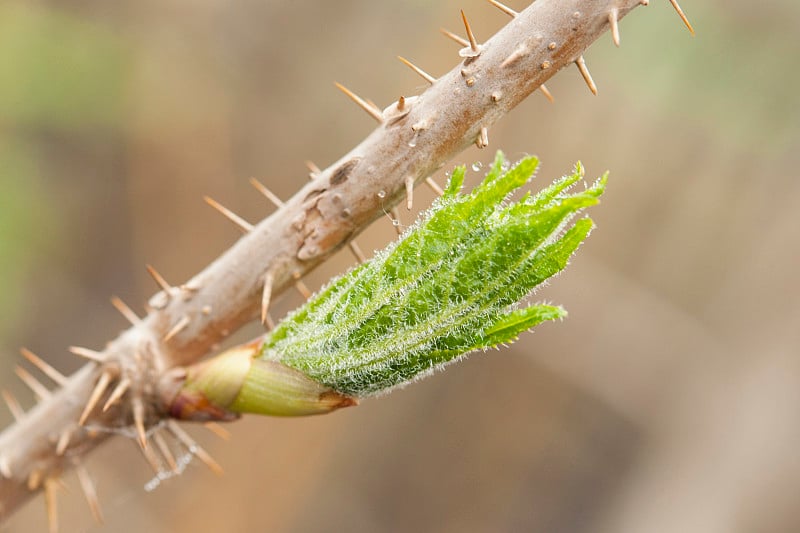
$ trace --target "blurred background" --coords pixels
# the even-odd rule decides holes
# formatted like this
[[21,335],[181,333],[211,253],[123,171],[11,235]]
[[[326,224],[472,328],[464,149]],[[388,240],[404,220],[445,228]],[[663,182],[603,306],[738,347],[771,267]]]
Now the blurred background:
[[[72,473],[59,502],[63,530],[99,532],[272,531],[782,532],[800,530],[800,357],[799,226],[795,205],[800,192],[799,4],[792,1],[683,0],[698,35],[692,39],[666,0],[657,0],[621,21],[622,47],[616,50],[607,34],[585,56],[601,92],[593,97],[573,67],[548,82],[554,105],[537,92],[491,130],[489,150],[470,149],[448,165],[489,161],[499,147],[513,159],[535,152],[543,161],[535,187],[568,172],[579,158],[592,176],[611,170],[610,190],[592,214],[599,226],[567,270],[536,296],[568,307],[568,320],[542,326],[508,349],[481,354],[405,390],[326,417],[289,420],[250,417],[229,426],[232,441],[224,442],[200,428],[188,428],[227,470],[219,480],[195,460],[183,475],[149,492],[143,488],[152,475],[131,440],[114,438],[87,461],[98,485],[106,526],[95,526]],[[174,283],[183,282],[236,240],[239,232],[201,201],[206,193],[254,222],[272,210],[246,180],[256,176],[286,199],[307,179],[304,159],[326,167],[368,134],[375,124],[332,87],[337,80],[382,106],[423,89],[423,82],[393,57],[401,53],[436,76],[455,66],[457,46],[438,34],[440,25],[461,32],[458,8],[465,9],[479,38],[486,38],[506,22],[505,15],[479,0],[453,2],[340,0],[336,2],[11,0],[0,3],[0,385],[31,406],[32,396],[13,376],[23,344],[68,373],[80,365],[65,349],[72,344],[100,348],[126,325],[107,301],[114,293],[139,309],[155,289],[143,267],[150,262]],[[12,518],[2,531],[40,531],[46,528],[43,500],[38,497]],[[380,248],[395,236],[390,223],[382,218],[358,239],[365,251]],[[343,252],[306,280],[314,288],[353,263]],[[280,317],[301,301],[289,292],[272,309]],[[415,207],[429,206],[433,193],[420,187]],[[255,325],[238,333],[231,343],[259,334]],[[12,416],[2,409],[0,424],[9,425]]]

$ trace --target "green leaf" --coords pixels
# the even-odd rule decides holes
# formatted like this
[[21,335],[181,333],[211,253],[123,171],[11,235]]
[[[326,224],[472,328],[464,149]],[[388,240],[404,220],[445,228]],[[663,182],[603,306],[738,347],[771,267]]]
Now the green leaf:
[[443,195],[403,237],[366,263],[334,281],[284,321],[266,338],[259,358],[278,361],[345,395],[360,396],[381,392],[406,383],[470,352],[512,342],[523,332],[544,321],[565,317],[563,308],[539,304],[516,310],[516,305],[545,280],[562,270],[594,225],[588,217],[572,223],[581,211],[597,203],[605,188],[606,176],[577,193],[570,190],[583,178],[582,166],[533,196],[525,195],[519,202],[506,202],[512,193],[531,178],[539,162],[535,157],[526,157],[509,170],[500,151],[483,182],[468,194],[461,193],[466,168],[455,168]]

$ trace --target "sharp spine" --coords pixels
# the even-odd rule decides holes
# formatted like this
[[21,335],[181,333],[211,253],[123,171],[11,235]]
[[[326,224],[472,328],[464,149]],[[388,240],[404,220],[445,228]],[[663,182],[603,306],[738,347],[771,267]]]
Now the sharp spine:
[[273,273],[270,269],[264,276],[264,282],[262,291],[261,312],[261,319],[262,325],[266,325],[266,322],[268,314],[268,310],[271,298],[272,290],[274,279]]
[[554,103],[554,101],[555,101],[553,96],[544,84],[543,84],[541,85],[540,85],[539,89],[542,93],[548,100],[550,103]]
[[153,433],[153,439],[158,449],[172,472],[176,474],[179,473],[179,467],[166,441],[159,432]]
[[463,47],[466,47],[470,45],[469,41],[450,31],[444,28],[440,28],[440,32],[444,35],[449,38]]
[[68,351],[74,355],[81,357],[90,361],[103,364],[106,360],[105,354],[84,347],[74,346],[69,346]]
[[20,350],[22,354],[28,361],[39,369],[43,373],[60,386],[62,386],[67,382],[67,378],[57,370],[35,354],[26,348],[22,347]]
[[442,196],[444,193],[443,189],[430,177],[427,177],[425,180],[426,185],[438,196]]
[[48,524],[49,533],[57,533],[59,528],[58,523],[57,496],[58,482],[48,477],[44,482],[44,489],[46,509]]
[[221,466],[201,447],[173,420],[168,420],[166,423],[169,430],[187,449],[205,464],[216,474],[221,476],[224,472]]
[[24,415],[24,411],[16,398],[10,391],[3,389],[1,392],[4,400],[14,419],[18,422]]
[[487,147],[489,143],[488,134],[488,128],[484,126],[480,130],[478,140],[478,145],[477,143],[478,148],[483,148]]
[[401,56],[396,56],[399,60],[432,85],[436,82],[436,78],[432,76],[419,67],[412,63],[412,62]]
[[469,45],[473,53],[479,53],[480,49],[476,39],[473,33],[469,23],[463,10],[461,10],[461,15],[469,41]]
[[10,480],[13,476],[7,457],[3,456],[0,456],[0,475]]
[[39,400],[45,399],[51,396],[51,392],[31,374],[21,366],[16,366],[15,371],[17,375],[32,391]]
[[415,181],[413,176],[408,176],[405,180],[405,185],[407,201],[406,204],[407,210],[412,210],[413,204],[413,194]]
[[144,404],[141,398],[136,395],[132,400],[132,413],[134,422],[134,426],[137,434],[138,443],[143,450],[147,449],[147,433],[145,427],[145,411]]
[[171,299],[172,295],[173,288],[157,270],[151,265],[147,264],[146,269],[149,274],[155,282],[164,293],[166,295],[167,299]]
[[226,441],[230,440],[231,435],[229,431],[216,422],[206,422],[203,424],[205,428],[213,433],[218,437]]
[[284,202],[261,182],[255,178],[251,178],[250,181],[251,185],[271,202],[277,208],[283,208]]
[[305,162],[306,167],[310,170],[309,178],[312,180],[316,178],[317,176],[321,174],[321,169],[313,162],[307,159]]
[[598,93],[597,87],[589,72],[584,59],[581,54],[575,62],[575,63],[591,92],[595,95],[599,94]]
[[403,229],[401,226],[401,221],[399,212],[396,206],[391,208],[388,215],[398,235],[402,235]]
[[104,370],[100,376],[79,419],[78,425],[83,426],[88,417],[94,409],[103,393],[105,392],[112,378],[112,373],[108,370]]
[[161,463],[159,459],[150,447],[142,447],[140,443],[137,438],[137,447],[149,465],[156,475],[160,475],[163,472]]
[[140,317],[122,300],[118,296],[113,296],[110,300],[112,305],[120,312],[121,315],[133,325],[137,325],[141,323]]
[[311,292],[304,282],[296,276],[294,285],[296,289],[301,295],[304,299],[308,300],[312,296]]
[[88,471],[84,465],[80,462],[75,465],[76,474],[89,507],[92,515],[97,524],[101,524],[105,521],[100,506],[95,485]]
[[512,17],[516,17],[519,13],[511,8],[507,6],[496,0],[487,0],[490,4],[496,7],[506,14]]
[[692,35],[695,35],[695,32],[690,22],[677,1],[678,0],[669,0],[671,4]]
[[131,379],[126,376],[120,380],[112,391],[104,405],[102,409],[103,412],[107,412],[109,408],[118,403],[121,398],[122,398],[129,388],[131,384]]
[[26,482],[29,490],[34,491],[40,487],[43,476],[43,472],[37,468],[30,472]]
[[60,434],[56,446],[55,450],[57,456],[63,456],[66,450],[69,445],[73,430],[72,428],[67,428]]
[[620,45],[620,36],[618,20],[618,9],[616,8],[612,8],[608,15],[608,19],[610,26],[612,37],[614,43],[618,48]]
[[243,233],[250,233],[254,228],[254,226],[209,196],[204,196],[205,202],[236,225]]
[[165,335],[163,338],[163,342],[168,342],[187,327],[191,322],[191,320],[186,314],[179,319]]
[[338,82],[335,82],[335,86],[346,95],[379,123],[383,123],[383,119],[382,112],[375,106],[357,95]]

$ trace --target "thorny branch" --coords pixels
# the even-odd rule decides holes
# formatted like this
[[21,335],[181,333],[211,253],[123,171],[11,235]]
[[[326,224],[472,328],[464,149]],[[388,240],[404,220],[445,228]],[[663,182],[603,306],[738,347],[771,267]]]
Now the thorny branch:
[[107,429],[132,428],[146,457],[155,470],[177,467],[160,432],[164,431],[213,467],[217,465],[163,411],[158,384],[171,369],[197,361],[238,328],[259,316],[268,321],[266,310],[270,297],[294,285],[304,291],[301,278],[403,198],[418,184],[473,142],[484,148],[488,143],[488,128],[563,67],[575,62],[593,93],[597,91],[580,54],[609,28],[617,44],[619,40],[618,20],[646,0],[538,0],[520,14],[492,0],[489,1],[514,18],[491,39],[479,44],[464,17],[468,40],[446,32],[465,47],[459,52],[463,59],[453,70],[437,79],[403,60],[432,85],[422,94],[400,99],[382,111],[339,86],[380,124],[364,141],[325,170],[312,170],[313,179],[284,204],[274,198],[279,209],[254,227],[209,199],[245,232],[243,238],[183,286],[170,286],[154,269],[148,268],[162,290],[150,300],[148,314],[140,319],[119,300],[114,303],[133,324],[100,352],[74,347],[72,351],[91,360],[87,365],[67,379],[39,360],[27,358],[61,386],[57,391],[46,390],[28,372],[18,372],[41,401],[24,415],[12,398],[9,402],[18,420],[0,435],[0,523],[40,490],[45,489],[49,515],[54,517],[56,482],[64,471],[75,466],[95,517],[100,516],[92,483],[80,461],[111,434]]

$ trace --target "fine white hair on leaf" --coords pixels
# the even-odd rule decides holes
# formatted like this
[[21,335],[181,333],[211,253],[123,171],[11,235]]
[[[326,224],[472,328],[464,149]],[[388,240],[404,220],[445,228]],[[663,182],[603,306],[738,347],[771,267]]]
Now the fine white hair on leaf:
[[396,241],[374,255],[372,259],[327,284],[315,297],[289,316],[269,334],[264,341],[264,357],[278,360],[336,391],[355,396],[380,394],[416,381],[475,351],[513,342],[523,332],[541,322],[564,317],[563,309],[546,304],[518,305],[550,277],[561,271],[594,224],[589,219],[578,219],[579,213],[597,202],[605,187],[605,176],[581,191],[573,188],[583,177],[583,166],[576,164],[573,174],[563,177],[536,194],[525,194],[520,201],[511,201],[512,193],[530,180],[539,162],[533,157],[527,157],[510,167],[499,151],[483,182],[469,193],[462,192],[466,167],[457,167],[450,175],[443,195]]

